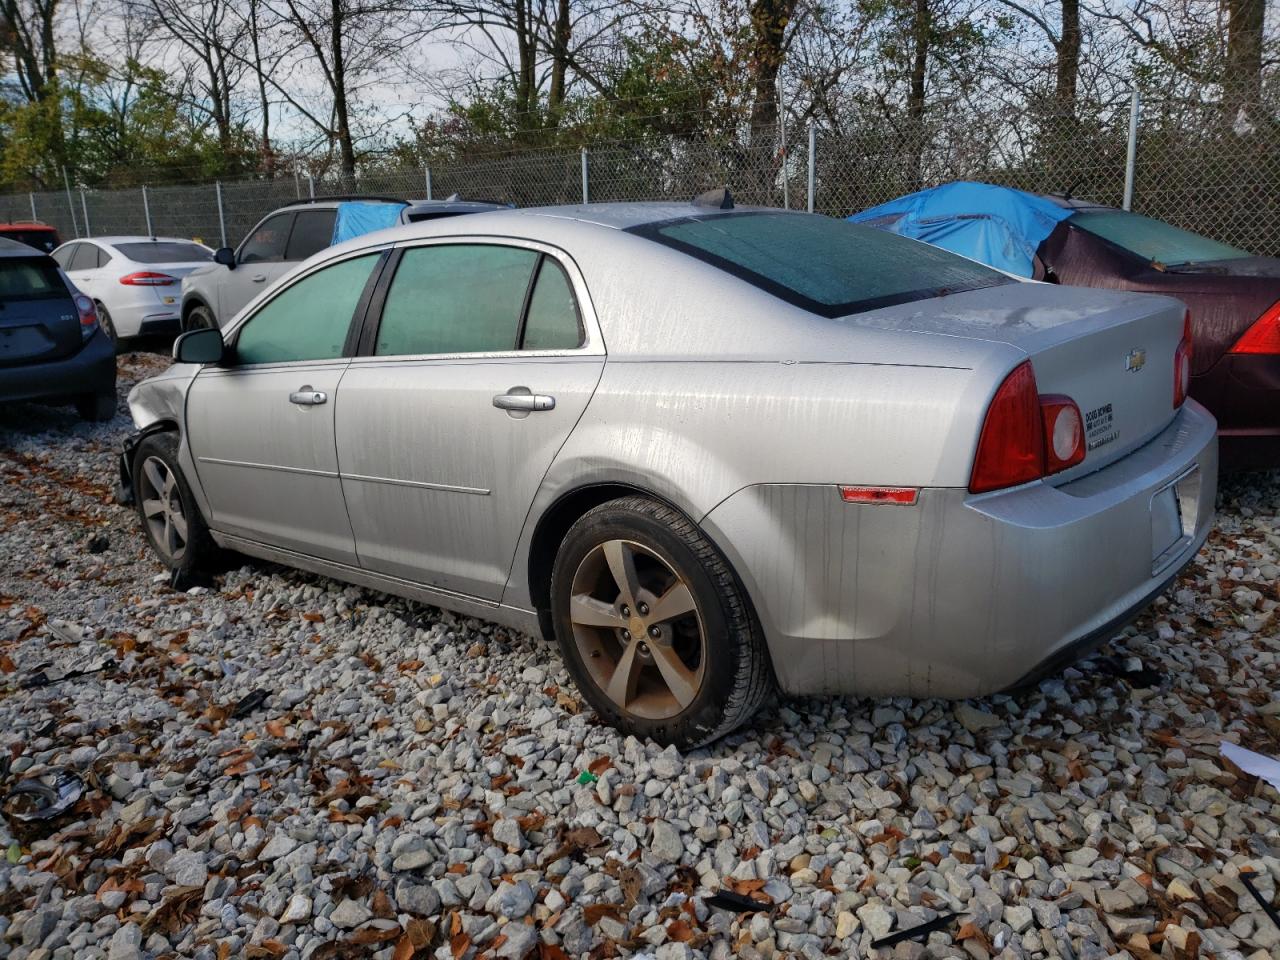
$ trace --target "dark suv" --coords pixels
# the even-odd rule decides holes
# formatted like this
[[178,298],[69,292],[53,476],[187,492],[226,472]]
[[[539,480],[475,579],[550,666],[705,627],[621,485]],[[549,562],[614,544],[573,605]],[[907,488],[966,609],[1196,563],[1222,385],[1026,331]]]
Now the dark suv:
[[34,400],[74,403],[79,414],[88,420],[108,420],[116,410],[116,362],[114,345],[100,328],[94,302],[75,288],[50,256],[18,241],[0,238],[0,402]]

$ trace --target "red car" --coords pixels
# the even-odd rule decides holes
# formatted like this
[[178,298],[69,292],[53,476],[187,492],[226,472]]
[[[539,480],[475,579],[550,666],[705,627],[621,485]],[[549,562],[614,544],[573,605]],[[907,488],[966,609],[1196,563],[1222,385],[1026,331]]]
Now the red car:
[[1172,295],[1189,307],[1193,336],[1191,395],[1209,408],[1219,422],[1220,454],[1223,467],[1280,467],[1280,258],[1258,256],[1154,219],[1081,200],[1047,196],[1048,200],[1075,212],[1053,230],[1036,251],[1045,279],[1073,285],[1105,287]]
[[48,254],[60,245],[61,241],[55,227],[36,221],[0,223],[0,237],[20,242]]

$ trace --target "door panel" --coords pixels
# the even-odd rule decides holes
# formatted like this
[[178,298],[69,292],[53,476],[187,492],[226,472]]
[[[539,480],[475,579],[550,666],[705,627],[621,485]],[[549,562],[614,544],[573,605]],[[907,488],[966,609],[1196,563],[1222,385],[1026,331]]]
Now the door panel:
[[224,326],[255,297],[296,264],[269,261],[238,265],[226,274],[222,283],[218,285],[219,311],[220,324]]
[[[215,529],[354,566],[356,550],[338,476],[334,431],[334,414],[339,383],[349,361],[343,359],[326,362],[234,369],[205,368],[194,380],[187,403],[189,441],[201,484],[212,510],[211,524]],[[325,395],[323,402],[294,403],[290,397],[304,390]]]
[[[372,358],[354,359],[343,381],[336,423],[342,484],[362,566],[368,569],[497,602],[504,588],[521,528],[541,480],[590,399],[603,367],[604,356],[528,356],[520,357],[413,360]],[[531,412],[495,407],[494,397],[525,393],[554,397],[554,408]]]

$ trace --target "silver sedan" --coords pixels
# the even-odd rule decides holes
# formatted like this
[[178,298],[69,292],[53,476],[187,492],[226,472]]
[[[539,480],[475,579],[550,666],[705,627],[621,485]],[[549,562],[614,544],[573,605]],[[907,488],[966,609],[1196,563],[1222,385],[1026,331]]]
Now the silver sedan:
[[746,721],[775,685],[786,693],[969,697],[1025,684],[1108,637],[1163,589],[1205,540],[1212,520],[1217,470],[1214,420],[1186,394],[1190,350],[1184,307],[1168,298],[1025,283],[936,248],[842,221],[785,211],[676,204],[611,204],[489,213],[393,228],[321,252],[262,293],[223,329],[184,334],[169,372],[135,387],[129,402],[139,432],[127,442],[121,469],[152,544],[167,567],[186,574],[224,547],[553,637],[582,694],[605,719],[632,733],[686,746],[708,741]]

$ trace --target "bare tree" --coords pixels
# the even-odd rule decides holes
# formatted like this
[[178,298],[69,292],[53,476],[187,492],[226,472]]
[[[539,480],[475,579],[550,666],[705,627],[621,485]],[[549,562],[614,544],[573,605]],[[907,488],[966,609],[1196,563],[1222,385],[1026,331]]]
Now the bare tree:
[[56,32],[60,0],[0,0],[0,22],[4,39],[0,52],[11,58],[21,94],[29,102],[42,102],[56,90],[57,62],[58,55]]

